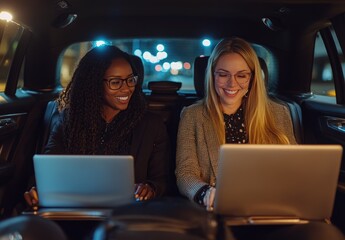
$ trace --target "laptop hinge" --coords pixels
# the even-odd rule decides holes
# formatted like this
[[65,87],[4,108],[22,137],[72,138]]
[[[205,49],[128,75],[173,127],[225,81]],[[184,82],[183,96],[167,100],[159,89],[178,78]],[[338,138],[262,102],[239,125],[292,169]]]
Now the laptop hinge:
[[305,224],[309,222],[308,220],[302,219],[296,217],[282,216],[260,216],[256,217],[228,217],[224,218],[224,222],[227,226],[246,225],[270,225],[289,224]]

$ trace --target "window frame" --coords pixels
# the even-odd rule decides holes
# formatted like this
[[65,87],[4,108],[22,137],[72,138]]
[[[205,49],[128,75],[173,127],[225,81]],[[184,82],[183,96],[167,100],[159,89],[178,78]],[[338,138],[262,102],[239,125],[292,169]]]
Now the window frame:
[[1,24],[2,29],[1,30],[1,36],[0,41],[3,41],[3,35],[6,29],[9,24],[17,25],[19,29],[16,34],[19,34],[18,42],[13,55],[7,76],[4,80],[5,87],[3,93],[8,96],[15,96],[18,86],[19,78],[22,71],[21,71],[25,56],[26,51],[29,45],[32,34],[30,30],[24,26],[12,21],[10,21],[4,24]]
[[345,86],[344,76],[342,68],[341,58],[338,53],[334,39],[332,35],[331,28],[327,27],[320,30],[320,34],[324,43],[326,50],[330,63],[333,75],[333,78],[336,95],[336,100],[337,104],[344,104],[345,102],[344,88]]

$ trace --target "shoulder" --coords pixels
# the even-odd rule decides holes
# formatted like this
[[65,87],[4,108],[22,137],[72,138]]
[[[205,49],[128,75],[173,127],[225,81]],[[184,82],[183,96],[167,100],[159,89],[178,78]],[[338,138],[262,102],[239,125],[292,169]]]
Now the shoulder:
[[181,117],[185,115],[198,115],[203,113],[204,111],[204,106],[202,101],[199,101],[191,105],[184,107],[181,112]]
[[290,111],[288,107],[284,102],[277,100],[269,100],[270,111],[273,113],[274,119],[278,122],[286,124],[292,121],[291,119],[291,115]]
[[64,126],[65,120],[64,122],[65,116],[65,111],[60,112],[56,109],[57,110],[53,112],[50,117],[50,129],[57,128],[61,128],[63,124]]
[[281,113],[289,113],[289,110],[286,104],[285,104],[281,101],[269,99],[269,106],[271,111]]

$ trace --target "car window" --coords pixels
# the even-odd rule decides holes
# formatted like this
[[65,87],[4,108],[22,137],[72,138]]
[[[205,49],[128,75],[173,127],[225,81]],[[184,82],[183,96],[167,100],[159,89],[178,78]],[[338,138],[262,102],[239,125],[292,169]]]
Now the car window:
[[165,80],[182,82],[181,90],[188,91],[194,91],[193,78],[193,65],[195,57],[202,55],[209,55],[213,47],[213,41],[205,39],[120,39],[122,40],[101,41],[85,42],[73,44],[64,51],[61,63],[60,74],[61,86],[66,87],[71,78],[77,63],[80,59],[89,49],[105,44],[109,44],[114,45],[127,52],[140,57],[144,65],[145,72],[143,90],[147,89],[148,83],[150,81],[158,81]]
[[[24,27],[23,27],[16,23],[11,21],[4,20],[0,18],[0,74],[0,92],[4,92],[5,88],[13,59],[20,39],[24,31]],[[18,87],[22,87],[23,82],[22,73],[19,81]]]
[[[319,32],[315,40],[314,59],[312,77],[311,87],[311,91],[315,94],[334,97],[336,96],[335,87],[333,76],[333,72],[331,66],[330,60],[327,54],[325,45]],[[337,37],[332,30],[332,35],[336,45],[339,56],[341,56],[342,66],[343,72],[345,72],[345,62],[342,54],[341,53],[341,49]]]
[[[140,57],[144,65],[145,73],[143,87],[144,91],[147,90],[148,82],[165,80],[181,82],[182,84],[181,91],[186,92],[195,92],[193,80],[194,62],[195,58],[202,55],[209,56],[215,44],[219,40],[201,39],[115,39],[117,40],[104,41],[103,40],[77,43],[70,46],[62,53],[60,61],[61,65],[58,69],[60,75],[60,79],[62,87],[66,87],[71,78],[77,64],[81,58],[89,50],[93,47],[99,46],[103,44],[109,44],[114,45],[127,52]],[[258,55],[268,62],[270,56],[265,48],[254,43],[253,46]]]

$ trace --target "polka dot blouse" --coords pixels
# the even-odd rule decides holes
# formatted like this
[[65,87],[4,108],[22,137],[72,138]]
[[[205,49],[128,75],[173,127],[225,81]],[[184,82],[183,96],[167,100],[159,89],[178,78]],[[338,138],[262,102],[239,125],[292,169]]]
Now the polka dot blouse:
[[236,143],[241,144],[248,143],[248,140],[246,131],[245,127],[243,110],[242,106],[233,114],[228,115],[224,113],[225,131],[226,143]]

